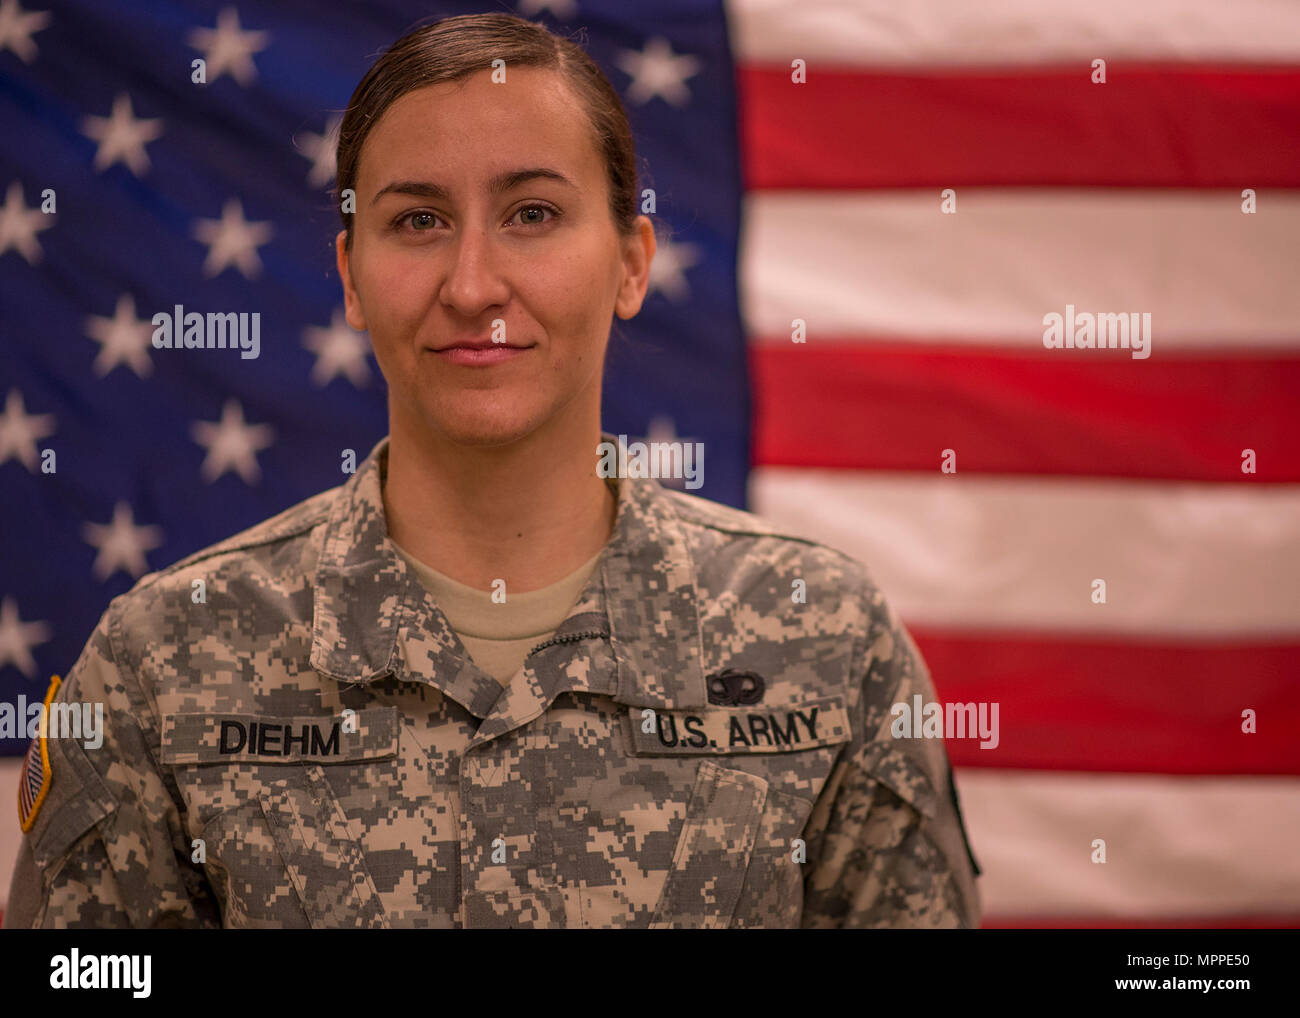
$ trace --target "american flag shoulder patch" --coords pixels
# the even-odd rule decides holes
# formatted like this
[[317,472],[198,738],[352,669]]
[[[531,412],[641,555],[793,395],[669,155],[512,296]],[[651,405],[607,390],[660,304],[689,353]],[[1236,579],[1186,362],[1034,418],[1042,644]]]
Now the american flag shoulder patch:
[[21,829],[26,833],[33,825],[50,788],[51,772],[47,743],[49,709],[61,684],[61,676],[52,676],[51,684],[44,701],[37,734],[31,741],[21,768],[18,801],[19,816]]

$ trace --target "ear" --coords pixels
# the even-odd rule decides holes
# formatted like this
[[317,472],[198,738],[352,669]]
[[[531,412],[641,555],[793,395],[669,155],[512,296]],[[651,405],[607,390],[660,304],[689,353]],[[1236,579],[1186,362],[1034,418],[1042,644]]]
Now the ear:
[[647,289],[650,270],[657,245],[652,221],[646,215],[639,215],[636,221],[636,232],[633,236],[622,239],[623,276],[615,304],[615,313],[622,319],[630,319],[640,311]]
[[359,296],[353,283],[350,268],[350,254],[346,247],[347,231],[340,231],[336,237],[336,257],[338,270],[344,293],[346,322],[356,331],[368,331]]

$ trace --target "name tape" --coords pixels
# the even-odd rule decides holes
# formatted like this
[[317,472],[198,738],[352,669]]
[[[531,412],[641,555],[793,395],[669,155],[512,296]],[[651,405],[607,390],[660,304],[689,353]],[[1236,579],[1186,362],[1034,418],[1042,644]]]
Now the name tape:
[[795,704],[737,707],[708,707],[678,710],[653,709],[653,722],[644,712],[650,708],[630,707],[629,712],[634,752],[638,754],[719,754],[791,752],[848,741],[851,733],[847,711],[842,697],[828,697]]
[[281,716],[190,712],[164,716],[161,749],[162,762],[176,764],[252,762],[264,763],[325,762],[347,762],[396,755],[398,747],[398,710],[394,706],[362,709],[345,718],[344,714],[285,717]]

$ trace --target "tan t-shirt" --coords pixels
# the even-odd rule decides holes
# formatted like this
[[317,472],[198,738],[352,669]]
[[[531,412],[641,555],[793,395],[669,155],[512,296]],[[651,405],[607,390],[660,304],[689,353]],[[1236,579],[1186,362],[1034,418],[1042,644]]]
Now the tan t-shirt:
[[576,602],[602,553],[603,548],[573,572],[553,584],[535,591],[512,593],[507,589],[505,602],[493,602],[491,591],[480,590],[456,581],[417,560],[394,542],[395,549],[429,591],[477,666],[506,686],[520,669],[529,651],[552,635]]

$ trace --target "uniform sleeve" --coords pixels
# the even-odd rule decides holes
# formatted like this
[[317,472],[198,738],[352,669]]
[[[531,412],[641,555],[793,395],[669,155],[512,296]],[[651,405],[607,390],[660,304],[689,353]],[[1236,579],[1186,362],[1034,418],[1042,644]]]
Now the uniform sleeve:
[[928,671],[909,635],[886,605],[886,622],[873,642],[863,688],[864,738],[849,745],[818,799],[804,834],[809,857],[804,872],[803,928],[978,928],[981,909],[975,879],[979,871],[967,839],[942,738],[895,738],[891,733],[891,705],[901,702],[911,705],[917,693],[925,704],[937,700]]
[[150,737],[152,714],[133,676],[116,662],[111,636],[110,607],[55,696],[54,703],[75,706],[81,717],[101,715],[98,737],[45,738],[49,772],[43,783],[43,798],[30,817],[13,875],[3,923],[5,928],[123,928],[220,926],[219,913],[201,867],[193,864],[176,805],[156,760]]

